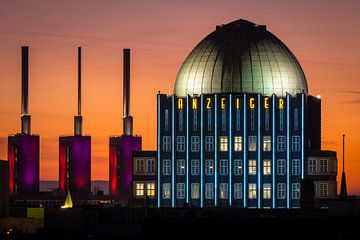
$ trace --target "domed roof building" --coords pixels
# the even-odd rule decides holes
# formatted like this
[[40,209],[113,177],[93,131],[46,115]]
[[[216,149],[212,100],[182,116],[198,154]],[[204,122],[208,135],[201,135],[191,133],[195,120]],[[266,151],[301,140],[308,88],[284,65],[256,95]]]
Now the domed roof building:
[[307,93],[308,89],[304,73],[299,63],[295,57],[282,41],[270,32],[266,30],[266,26],[258,25],[248,21],[240,19],[224,25],[217,26],[215,30],[206,37],[193,49],[184,62],[177,76],[174,92],[177,96],[196,95],[214,93],[259,93],[268,96],[275,94],[278,96],[285,96],[287,92],[292,95],[299,93]]

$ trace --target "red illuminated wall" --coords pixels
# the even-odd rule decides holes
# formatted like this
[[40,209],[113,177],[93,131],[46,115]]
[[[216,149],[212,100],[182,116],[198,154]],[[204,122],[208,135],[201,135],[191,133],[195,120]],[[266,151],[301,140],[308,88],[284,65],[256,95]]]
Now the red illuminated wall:
[[60,142],[59,151],[59,185],[60,191],[64,193],[66,190],[66,147],[65,145],[61,145],[61,143]]
[[9,170],[9,186],[10,194],[14,194],[14,174],[15,156],[15,152],[14,154],[15,149],[14,145],[10,144],[8,146],[8,152]]
[[111,146],[110,149],[110,156],[109,177],[110,175],[109,180],[110,180],[109,185],[109,190],[111,195],[117,195],[117,149],[115,146]]

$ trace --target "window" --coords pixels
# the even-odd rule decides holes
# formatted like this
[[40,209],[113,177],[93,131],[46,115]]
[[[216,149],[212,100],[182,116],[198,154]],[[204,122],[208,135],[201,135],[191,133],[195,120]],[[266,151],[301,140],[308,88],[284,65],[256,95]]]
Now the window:
[[169,127],[169,118],[168,115],[169,117],[168,110],[169,109],[166,109],[165,112],[165,131],[168,131]]
[[237,151],[242,151],[242,137],[240,136],[235,136],[234,139],[234,151],[239,152]]
[[221,121],[222,125],[222,131],[226,131],[226,109],[223,109],[222,112],[222,123]]
[[242,199],[242,183],[235,183],[234,186],[234,199]]
[[179,117],[178,121],[179,127],[179,131],[183,131],[183,110],[179,110],[179,116],[177,117]]
[[220,151],[228,151],[228,137],[226,136],[220,136]]
[[271,151],[271,136],[263,136],[263,151]]
[[284,111],[281,109],[280,108],[279,115],[279,127],[280,131],[283,131],[284,122],[284,118],[283,114],[284,116]]
[[213,199],[214,197],[214,188],[213,183],[206,183],[205,186],[205,199]]
[[292,136],[292,151],[298,152],[299,150],[300,152],[300,136]]
[[144,195],[144,183],[136,183],[136,197],[143,197]]
[[234,175],[242,175],[242,160],[240,159],[235,159],[234,162]]
[[177,183],[177,198],[180,199],[184,199],[185,197],[185,184],[183,183]]
[[300,160],[298,159],[293,159],[292,162],[292,175],[296,176],[300,175]]
[[185,137],[183,136],[177,136],[177,151],[180,152],[184,152],[185,150]]
[[317,173],[317,160],[315,159],[309,159],[308,164],[308,173],[309,175],[313,175]]
[[142,159],[136,159],[135,163],[136,163],[135,169],[135,173],[137,174],[144,173],[144,160]]
[[271,175],[271,161],[269,160],[264,160],[263,163],[263,174],[266,175]]
[[171,187],[170,183],[164,183],[162,184],[163,194],[163,199],[170,199],[171,195]]
[[191,136],[191,151],[194,152],[198,152],[200,147],[200,142],[199,144],[200,139],[199,136]]
[[250,127],[251,131],[254,131],[255,129],[255,113],[254,109],[251,109],[250,112]]
[[207,110],[207,125],[208,131],[211,131],[212,126],[211,125],[211,109]]
[[265,131],[269,131],[269,109],[265,109]]
[[256,199],[257,195],[257,188],[256,184],[252,183],[250,183],[249,186],[249,199]]
[[191,186],[191,198],[194,199],[199,199],[200,188],[199,187],[199,183],[192,183]]
[[240,131],[241,127],[240,116],[240,109],[237,109],[236,112],[236,131]]
[[147,196],[152,197],[156,196],[155,195],[155,183],[147,183]]
[[207,176],[213,175],[214,171],[214,163],[212,159],[208,159],[206,160],[205,161],[205,175],[209,175]]
[[177,160],[177,175],[185,175],[185,161],[184,159],[181,159]]
[[298,130],[298,110],[296,107],[294,110],[294,130]]
[[214,149],[214,137],[212,136],[205,136],[205,151],[208,152],[212,152]]
[[300,199],[300,184],[298,183],[292,183],[292,199]]
[[228,199],[228,183],[220,183],[220,199]]
[[166,152],[170,152],[171,150],[171,137],[169,136],[163,136],[163,151]]
[[285,183],[277,183],[277,199],[285,199]]
[[171,173],[171,161],[169,159],[165,159],[164,161],[163,159],[163,169],[162,167],[163,171],[163,175],[170,175]]
[[285,175],[285,159],[278,159],[277,162],[277,175]]
[[155,174],[155,159],[146,159],[146,168],[147,174],[151,175],[154,174]]
[[193,111],[193,130],[196,131],[197,131],[198,126],[197,117],[197,111],[195,108]]
[[228,175],[228,160],[226,159],[221,159],[220,162],[220,175]]
[[277,136],[277,151],[279,152],[283,152],[285,151],[286,137],[284,136]]
[[199,175],[199,160],[195,159],[196,160],[191,160],[191,175]]
[[263,199],[271,199],[271,184],[269,183],[264,183],[263,186]]
[[328,197],[328,183],[319,183],[319,196],[320,198],[324,198]]
[[256,160],[249,160],[249,175],[256,175]]
[[326,159],[320,159],[320,173],[328,173],[328,160]]
[[256,151],[256,145],[257,137],[255,136],[249,136],[248,139],[248,143],[249,149],[247,150],[252,151]]

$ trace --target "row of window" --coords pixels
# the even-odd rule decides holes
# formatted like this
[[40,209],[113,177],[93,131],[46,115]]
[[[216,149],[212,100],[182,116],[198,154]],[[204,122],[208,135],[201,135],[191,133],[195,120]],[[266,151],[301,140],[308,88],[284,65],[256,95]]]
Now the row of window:
[[[234,159],[233,175],[243,175],[243,161],[240,159]],[[195,176],[200,174],[200,162],[197,158],[190,161],[191,175]],[[214,174],[214,159],[206,159],[204,171],[205,175],[210,176]],[[301,164],[299,159],[293,159],[292,164],[291,171],[292,175],[296,176],[300,175]],[[176,175],[185,175],[185,159],[178,159],[176,163]],[[220,159],[220,175],[228,175],[229,171],[229,164],[227,159]],[[286,163],[285,159],[277,159],[277,175],[286,175],[285,163]],[[257,160],[248,160],[248,175],[257,175]],[[171,175],[171,160],[167,159],[163,159],[162,174],[165,175]],[[272,175],[272,164],[271,160],[263,160],[263,175]]]
[[[190,142],[191,144],[191,152],[200,152],[200,136],[191,136]],[[204,147],[206,152],[210,152],[214,151],[214,136],[205,136],[205,143]],[[277,136],[277,152],[284,152],[286,149],[286,136]],[[176,144],[176,148],[177,152],[185,152],[185,136],[177,136]],[[257,136],[248,136],[248,151],[257,151]],[[292,136],[292,152],[299,152],[301,147],[300,140],[300,136]],[[234,151],[243,151],[243,142],[241,136],[234,136]],[[163,136],[163,148],[162,148],[164,152],[171,152],[171,136]],[[228,151],[228,136],[220,136],[220,151]],[[263,136],[263,151],[271,151],[271,136]]]
[[[243,187],[242,183],[234,183],[233,188],[233,194],[234,199],[243,199]],[[228,183],[219,183],[219,199],[228,199],[229,195]],[[276,196],[277,199],[286,199],[286,183],[277,183],[277,187]],[[200,199],[200,183],[191,183],[191,199]],[[215,191],[213,183],[205,183],[205,199],[214,199],[214,191]],[[300,199],[300,183],[291,183],[291,199]],[[176,188],[176,199],[185,199],[185,183],[177,183]],[[162,183],[162,193],[163,199],[171,199],[171,183]],[[257,184],[251,183],[248,186],[248,199],[257,199]],[[263,193],[263,199],[271,199],[271,184],[265,182],[262,189]]]
[[136,158],[135,161],[134,174],[137,175],[142,174],[151,175],[155,175],[155,159],[151,158],[152,159],[148,159]]
[[313,175],[318,173],[322,173],[325,174],[329,172],[328,159],[319,159],[319,170],[318,167],[318,163],[317,159],[309,159],[308,162],[308,173],[309,175]]
[[146,196],[151,197],[149,198],[155,197],[155,186],[156,184],[152,182],[153,183],[148,183],[139,182],[135,183],[135,197],[144,197],[146,192]]

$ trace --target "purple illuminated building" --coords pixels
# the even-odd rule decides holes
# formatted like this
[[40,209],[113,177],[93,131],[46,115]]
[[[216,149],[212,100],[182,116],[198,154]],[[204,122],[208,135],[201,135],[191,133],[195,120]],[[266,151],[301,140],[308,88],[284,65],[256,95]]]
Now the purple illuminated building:
[[109,191],[111,195],[123,198],[128,198],[130,195],[130,190],[132,178],[132,155],[134,151],[140,151],[142,148],[142,138],[139,136],[133,136],[133,119],[130,113],[130,49],[124,49],[123,54],[123,135],[118,137],[110,137],[109,142],[110,149],[109,150]]
[[35,194],[39,192],[39,150],[40,136],[31,134],[31,117],[28,111],[28,88],[29,70],[28,72],[29,64],[29,46],[21,46],[21,55],[22,69],[21,73],[22,79],[22,85],[21,93],[22,97],[21,102],[21,133],[9,136],[8,139],[8,150],[9,172],[9,189],[11,195],[16,196]]
[[69,136],[59,137],[59,186],[61,193],[66,194],[69,190],[73,196],[83,196],[91,193],[91,136],[82,136],[82,126],[81,103],[81,49],[79,46],[78,51],[78,115],[74,117],[74,136]]

